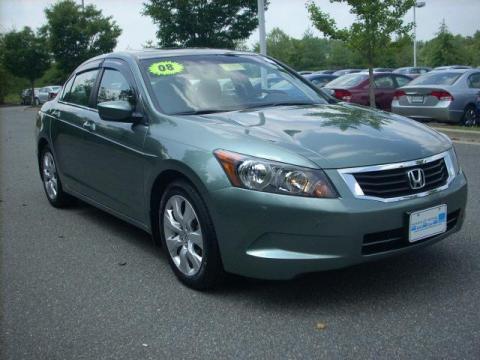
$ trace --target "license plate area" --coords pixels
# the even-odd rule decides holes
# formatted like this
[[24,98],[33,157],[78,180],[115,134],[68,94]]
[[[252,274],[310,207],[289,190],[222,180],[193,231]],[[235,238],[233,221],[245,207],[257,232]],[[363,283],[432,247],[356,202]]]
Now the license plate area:
[[423,103],[424,101],[424,96],[418,95],[414,95],[409,97],[410,98],[410,102],[413,103]]
[[409,233],[408,238],[410,243],[414,242],[433,236],[446,232],[447,228],[447,204],[443,204],[430,208],[410,213],[409,216]]

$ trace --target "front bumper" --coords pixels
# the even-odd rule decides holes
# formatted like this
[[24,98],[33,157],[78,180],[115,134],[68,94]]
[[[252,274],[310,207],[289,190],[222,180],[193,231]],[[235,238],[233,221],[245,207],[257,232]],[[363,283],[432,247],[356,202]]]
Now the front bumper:
[[[228,272],[256,278],[271,279],[290,279],[300,274],[344,267],[409,251],[434,243],[459,230],[462,226],[467,196],[467,184],[463,172],[456,176],[447,189],[424,197],[390,203],[355,198],[338,177],[337,171],[326,171],[337,185],[341,198],[335,199],[325,199],[307,198],[265,193],[230,187],[210,193],[210,209],[216,231],[224,268]],[[365,251],[364,240],[383,233],[387,235],[393,231],[407,231],[407,213],[432,207],[440,204],[447,204],[448,214],[455,214],[456,218],[446,233],[411,244],[404,238],[391,248],[381,246],[372,252],[372,247]]]
[[392,103],[392,112],[400,115],[415,119],[422,120],[434,120],[448,122],[458,122],[462,119],[463,111],[451,110],[450,102],[441,102],[435,106],[412,106],[400,105],[398,100],[394,100]]

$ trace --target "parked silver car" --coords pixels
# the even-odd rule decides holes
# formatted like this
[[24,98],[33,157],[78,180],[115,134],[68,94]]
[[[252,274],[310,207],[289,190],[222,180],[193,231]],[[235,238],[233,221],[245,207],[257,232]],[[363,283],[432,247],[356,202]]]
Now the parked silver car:
[[419,77],[403,87],[399,88],[396,92],[392,102],[392,112],[415,119],[432,120],[461,123],[467,126],[475,125],[479,123],[479,114],[475,104],[477,98],[480,92],[480,69],[454,69],[445,71],[433,71]]
[[39,104],[42,104],[54,98],[60,90],[62,86],[45,86],[47,87],[40,88],[36,97],[38,97]]
[[447,66],[442,66],[436,67],[431,71],[442,71],[446,70],[461,69],[469,69],[473,68],[471,66],[463,65],[449,65]]

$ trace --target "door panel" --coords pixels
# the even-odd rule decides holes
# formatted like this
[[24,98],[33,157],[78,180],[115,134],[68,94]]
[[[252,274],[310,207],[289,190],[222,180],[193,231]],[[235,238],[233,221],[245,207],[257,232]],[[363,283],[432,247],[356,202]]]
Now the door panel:
[[[144,190],[143,186],[144,168],[146,159],[143,150],[144,140],[149,127],[139,122],[133,123],[133,118],[131,123],[102,120],[96,110],[90,113],[89,119],[96,125],[86,133],[86,144],[89,172],[86,176],[88,183],[92,185],[90,196],[102,204],[138,221],[145,221],[144,216]],[[134,106],[136,102],[133,81],[128,73],[124,75],[128,69],[123,63],[119,64],[110,60],[104,64],[105,68],[97,90],[99,102],[118,100],[130,100]]]

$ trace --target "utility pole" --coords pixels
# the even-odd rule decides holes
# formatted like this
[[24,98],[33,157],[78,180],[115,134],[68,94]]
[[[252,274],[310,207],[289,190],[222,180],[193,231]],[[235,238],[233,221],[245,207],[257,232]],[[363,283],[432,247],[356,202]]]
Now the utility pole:
[[416,26],[417,28],[416,19],[416,9],[417,7],[420,8],[425,6],[427,4],[423,1],[419,2],[416,2],[413,8],[413,14],[414,20],[413,24],[414,30],[414,39],[413,54],[414,62],[413,66],[416,67],[417,65],[417,53],[416,49],[417,45],[416,34]]
[[258,8],[258,12],[259,32],[259,36],[260,54],[265,55],[267,54],[266,44],[265,23],[265,11],[264,0],[257,0]]

